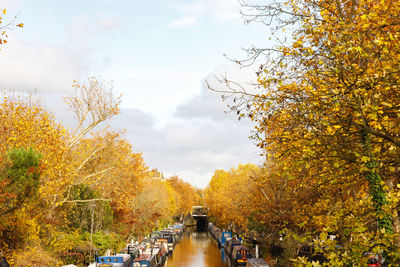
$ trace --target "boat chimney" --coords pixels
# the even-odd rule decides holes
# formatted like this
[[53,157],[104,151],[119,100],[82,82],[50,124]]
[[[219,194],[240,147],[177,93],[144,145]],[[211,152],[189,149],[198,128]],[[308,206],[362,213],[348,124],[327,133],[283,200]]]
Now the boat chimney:
[[257,243],[255,247],[256,258],[259,258],[258,245]]

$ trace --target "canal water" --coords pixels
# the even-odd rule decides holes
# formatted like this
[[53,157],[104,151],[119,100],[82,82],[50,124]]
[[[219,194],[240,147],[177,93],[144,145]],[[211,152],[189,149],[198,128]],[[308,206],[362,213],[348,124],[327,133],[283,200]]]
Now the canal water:
[[224,256],[223,252],[218,247],[217,243],[211,236],[208,232],[197,232],[193,230],[188,229],[184,234],[179,242],[174,249],[172,256],[169,257],[164,267],[229,267],[227,260]]

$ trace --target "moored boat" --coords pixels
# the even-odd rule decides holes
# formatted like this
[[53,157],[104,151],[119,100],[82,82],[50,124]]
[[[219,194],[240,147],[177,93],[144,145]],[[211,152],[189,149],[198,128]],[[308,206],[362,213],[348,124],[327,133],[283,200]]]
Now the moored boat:
[[132,260],[130,255],[128,254],[116,254],[118,255],[108,256],[100,256],[96,257],[96,267],[131,267],[132,265]]
[[168,240],[163,238],[158,238],[155,242],[156,245],[162,244],[160,245],[164,246],[166,253],[168,254],[169,249],[168,246]]
[[147,254],[141,254],[138,258],[134,259],[132,267],[158,267],[156,257],[155,255]]
[[234,246],[233,249],[232,254],[230,254],[230,256],[234,265],[240,265],[244,266],[246,265],[249,258],[251,258],[251,256],[250,252],[248,248],[244,246]]
[[172,253],[176,242],[174,237],[174,233],[170,230],[166,230],[162,231],[162,238],[167,240],[168,244],[168,252],[171,253]]
[[246,267],[270,267],[270,266],[264,259],[256,258],[251,258],[249,259],[248,259]]
[[225,243],[228,238],[232,238],[232,232],[226,231],[225,231],[221,233],[220,239],[220,243],[221,247],[224,247]]
[[225,241],[224,249],[228,255],[231,255],[233,251],[233,248],[236,246],[241,246],[242,244],[240,240],[236,239],[235,238],[231,239],[228,238],[226,242]]

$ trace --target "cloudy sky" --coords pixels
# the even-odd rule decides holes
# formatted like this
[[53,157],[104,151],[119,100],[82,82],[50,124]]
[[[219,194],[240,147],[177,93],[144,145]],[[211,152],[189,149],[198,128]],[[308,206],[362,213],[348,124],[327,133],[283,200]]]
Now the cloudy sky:
[[220,96],[207,90],[204,85],[204,80],[208,79],[212,82],[215,75],[228,74],[233,80],[250,81],[256,79],[252,69],[241,69],[231,63],[223,55],[240,58],[245,56],[241,48],[265,45],[266,29],[260,25],[245,25],[239,13],[239,4],[234,0],[153,0],[149,1],[121,0],[0,0],[0,9],[6,8],[8,17],[18,15],[18,21],[25,24],[24,29],[10,30],[8,43],[0,53],[0,88],[34,91],[43,98],[48,108],[54,112],[58,120],[67,126],[73,127],[73,119],[60,98],[71,90],[72,80],[83,81],[91,75],[114,81],[116,93],[123,95],[122,113],[107,123],[115,130],[126,129],[126,137],[133,145],[136,152],[142,152],[146,163],[152,168],[157,168],[167,176],[176,175],[198,187],[205,188],[216,169],[228,169],[242,163],[260,163],[259,152],[249,138],[251,127],[250,122],[240,121],[232,114],[224,114],[227,109]]

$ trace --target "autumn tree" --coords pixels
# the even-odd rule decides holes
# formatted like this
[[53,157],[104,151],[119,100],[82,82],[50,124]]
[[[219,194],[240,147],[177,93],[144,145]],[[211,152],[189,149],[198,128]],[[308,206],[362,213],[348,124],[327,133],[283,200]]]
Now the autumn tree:
[[0,216],[4,217],[8,214],[14,212],[21,207],[27,201],[33,198],[37,194],[39,186],[39,179],[41,171],[39,164],[40,158],[40,154],[38,154],[31,148],[27,150],[23,148],[19,149],[14,149],[9,152],[7,156],[9,162],[0,176],[0,184],[2,184],[1,202]]
[[0,214],[3,219],[0,223],[0,244],[4,250],[19,248],[29,237],[26,233],[33,228],[35,231],[34,227],[28,227],[22,223],[17,219],[23,214],[25,209],[29,209],[32,205],[36,206],[38,189],[40,180],[40,175],[42,171],[40,164],[40,155],[31,149],[15,148],[7,153],[7,159],[1,169],[0,178],[1,189],[0,192]]
[[166,182],[173,188],[177,195],[177,210],[175,215],[181,221],[191,210],[193,206],[199,205],[200,199],[200,195],[193,186],[176,176],[171,176]]
[[216,170],[209,184],[205,190],[205,204],[209,207],[210,211],[209,215],[213,217],[219,226],[226,228],[236,227],[244,232],[247,229],[248,219],[253,211],[257,202],[252,199],[251,191],[252,183],[253,183],[251,177],[256,175],[258,171],[258,167],[251,164],[244,165],[240,164],[237,168],[233,168],[228,171],[220,170]]
[[4,251],[9,251],[10,255],[17,254],[22,251],[28,251],[32,248],[39,247],[49,231],[49,222],[56,223],[60,218],[51,213],[49,208],[56,203],[57,196],[63,192],[65,186],[68,182],[65,175],[68,171],[68,163],[67,149],[65,145],[65,129],[55,122],[53,117],[41,106],[40,102],[31,97],[26,97],[4,94],[1,99],[0,106],[0,163],[1,182],[0,193],[4,200],[1,204],[1,211],[3,215],[3,219],[0,225],[0,243]]
[[121,96],[115,97],[113,93],[113,83],[100,80],[95,77],[89,77],[86,83],[81,84],[75,80],[72,86],[74,90],[71,96],[65,97],[64,100],[73,112],[78,122],[78,123],[71,135],[68,145],[71,147],[77,143],[82,138],[94,128],[101,123],[118,114],[119,114],[119,107],[121,100]]
[[[113,229],[122,234],[127,234],[136,221],[133,217],[134,202],[136,197],[140,194],[143,184],[143,179],[149,175],[147,166],[146,166],[140,153],[134,153],[131,145],[123,137],[120,133],[114,132],[107,130],[91,133],[89,137],[82,138],[74,147],[73,152],[72,168],[75,172],[75,177],[70,187],[67,188],[64,195],[63,205],[66,209],[66,211],[75,210],[86,217],[79,220],[83,224],[77,228],[88,229],[85,226],[93,217],[102,218],[100,210],[105,211],[109,204],[112,210],[106,212],[112,215],[113,222],[107,226],[100,221],[95,223],[96,225],[92,230],[109,230]],[[70,214],[67,211],[68,217],[73,217],[75,222],[79,222],[76,218],[77,214]],[[82,190],[87,193],[83,194],[76,194]],[[107,219],[108,215],[103,218]]]
[[[69,193],[71,194],[70,200],[67,205],[69,206],[67,211],[68,217],[68,226],[73,229],[79,229],[83,232],[89,232],[91,233],[103,230],[108,230],[112,223],[113,217],[112,209],[110,204],[111,200],[102,199],[102,196],[100,192],[92,189],[86,184],[81,184],[73,187]],[[92,201],[97,200],[99,201]]]
[[176,204],[170,202],[175,200],[171,194],[174,193],[164,180],[156,177],[146,177],[143,182],[143,188],[131,204],[132,206],[131,219],[134,222],[130,230],[134,234],[142,237],[149,233],[160,224],[166,223],[166,224],[170,223],[176,208]]
[[71,182],[65,189],[64,199],[60,203],[62,204],[69,201],[71,189],[75,186],[84,185],[90,185],[92,186],[101,181],[104,176],[108,174],[115,167],[106,160],[114,159],[103,152],[106,150],[111,151],[114,146],[114,141],[118,138],[118,134],[106,134],[104,138],[98,133],[93,135],[93,139],[88,137],[98,125],[119,113],[120,97],[115,98],[113,94],[113,83],[100,80],[94,77],[89,77],[86,83],[80,83],[74,80],[73,87],[74,91],[70,96],[63,98],[74,114],[77,120],[77,125],[72,131],[66,144],[70,148],[72,177]]
[[[293,186],[299,188],[301,206],[310,208],[309,212],[329,225],[325,230],[340,233],[343,250],[341,255],[349,255],[347,262],[359,262],[362,252],[354,248],[365,246],[367,251],[376,247],[392,230],[399,231],[397,198],[387,199],[397,192],[398,174],[399,129],[398,124],[399,100],[398,96],[399,72],[399,16],[399,3],[395,1],[315,1],[301,0],[268,3],[244,2],[243,14],[249,22],[261,22],[270,27],[270,31],[279,41],[274,48],[253,48],[249,50],[250,56],[249,61],[240,64],[252,63],[255,59],[264,61],[258,73],[259,92],[251,94],[228,85],[226,93],[231,96],[240,95],[240,103],[233,105],[240,117],[248,116],[256,122],[254,139],[265,152],[268,164],[273,164],[276,177],[296,182]],[[324,224],[316,222],[317,228],[311,227],[314,223],[304,218],[304,225],[310,223],[309,232],[321,231]],[[392,243],[393,235],[385,241],[387,245],[384,249],[389,254],[396,250]],[[367,245],[358,239],[358,235],[366,235],[371,244]],[[288,37],[281,38],[284,31],[292,33]]]
[[40,102],[31,97],[9,96],[4,95],[0,107],[0,147],[2,162],[6,162],[5,156],[7,152],[15,148],[31,148],[42,155],[41,161],[43,169],[39,191],[39,196],[49,202],[49,204],[54,203],[54,196],[63,192],[65,185],[70,182],[66,180],[68,169],[68,149],[65,144],[66,131],[62,126],[56,123],[53,116],[41,106]]

